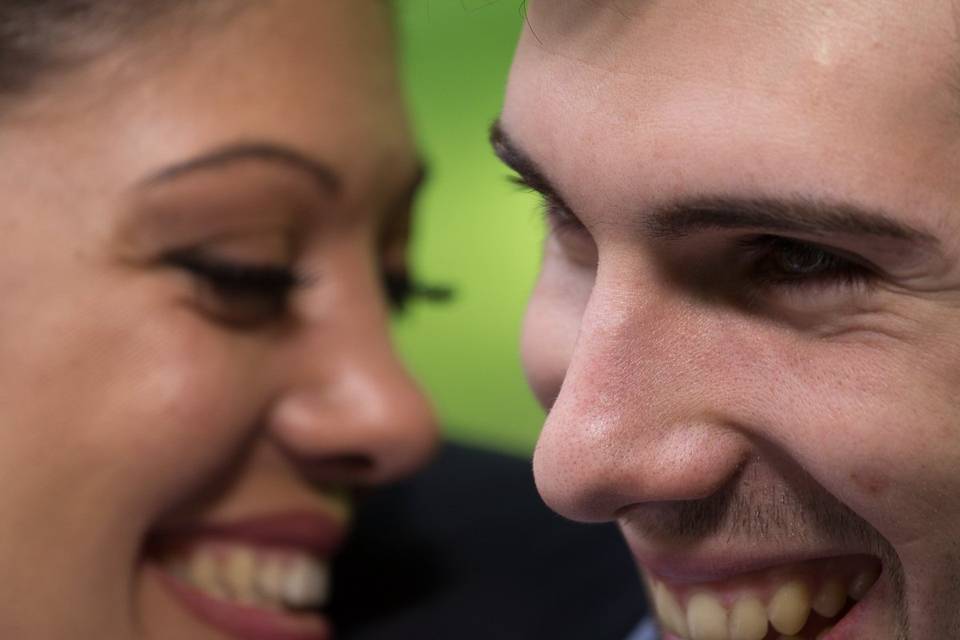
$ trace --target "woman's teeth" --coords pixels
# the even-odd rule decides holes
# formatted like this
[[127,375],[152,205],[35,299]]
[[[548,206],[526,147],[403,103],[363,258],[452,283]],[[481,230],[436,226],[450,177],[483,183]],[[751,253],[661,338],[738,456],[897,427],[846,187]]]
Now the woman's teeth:
[[219,543],[215,545],[199,545],[161,563],[170,573],[211,597],[244,605],[276,610],[287,609],[293,610],[323,607],[329,596],[329,565],[302,552],[263,548],[238,544]]
[[[764,640],[772,630],[783,638],[807,638],[813,640],[825,637],[838,615],[847,607],[848,599],[857,600],[861,599],[879,578],[879,569],[871,568],[860,571],[851,579],[831,577],[817,581],[817,589],[811,589],[812,580],[784,579],[766,591],[769,595],[763,599],[754,592],[742,590],[738,593],[721,593],[720,587],[684,587],[685,600],[678,597],[674,589],[651,577],[650,584],[653,603],[662,627],[670,633],[685,640]],[[824,624],[818,624],[813,631],[806,629],[808,635],[800,635],[808,625],[812,612],[823,619]]]

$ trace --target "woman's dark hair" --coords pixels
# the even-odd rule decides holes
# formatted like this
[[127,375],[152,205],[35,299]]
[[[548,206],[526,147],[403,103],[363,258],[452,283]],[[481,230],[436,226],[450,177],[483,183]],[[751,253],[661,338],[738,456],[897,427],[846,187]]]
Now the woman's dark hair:
[[217,0],[0,0],[0,96],[7,97],[27,92],[44,76],[89,61],[123,39],[131,37],[158,20],[187,10],[208,9],[213,5],[222,6],[224,2]]

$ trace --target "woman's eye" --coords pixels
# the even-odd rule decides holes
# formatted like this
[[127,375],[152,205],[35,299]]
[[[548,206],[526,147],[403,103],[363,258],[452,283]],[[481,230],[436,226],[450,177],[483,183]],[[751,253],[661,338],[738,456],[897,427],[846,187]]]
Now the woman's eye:
[[238,328],[252,328],[281,319],[287,315],[289,297],[294,290],[304,284],[304,279],[287,265],[246,262],[222,259],[193,250],[170,253],[165,260],[168,265],[184,270],[195,278],[200,286],[199,305],[202,311],[224,324]]
[[383,285],[386,298],[391,310],[397,313],[402,313],[406,308],[413,297],[413,282],[408,273],[404,272],[388,272],[383,274]]
[[868,267],[829,249],[816,244],[793,239],[773,236],[763,236],[750,239],[744,243],[749,252],[753,254],[751,270],[751,275],[759,284],[771,286],[791,286],[796,287],[833,284],[842,285],[860,284],[870,281],[874,274]]

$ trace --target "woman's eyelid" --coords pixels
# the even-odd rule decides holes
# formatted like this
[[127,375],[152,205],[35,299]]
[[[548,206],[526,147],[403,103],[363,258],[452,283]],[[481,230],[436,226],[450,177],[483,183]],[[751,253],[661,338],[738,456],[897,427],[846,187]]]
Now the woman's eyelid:
[[214,295],[229,305],[232,300],[251,299],[271,300],[278,309],[268,315],[277,316],[289,311],[292,297],[309,288],[320,279],[316,272],[295,268],[289,264],[239,261],[195,252],[173,252],[163,261],[168,265],[184,272],[201,286],[206,295]]

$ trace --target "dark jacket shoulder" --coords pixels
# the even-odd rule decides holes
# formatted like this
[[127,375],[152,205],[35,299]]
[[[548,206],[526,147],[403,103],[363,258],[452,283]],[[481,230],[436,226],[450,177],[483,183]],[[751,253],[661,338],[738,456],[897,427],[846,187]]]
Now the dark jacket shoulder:
[[341,640],[413,639],[504,640],[623,639],[646,612],[639,579],[625,544],[613,525],[585,525],[568,522],[548,510],[535,490],[529,461],[495,453],[447,444],[433,464],[415,478],[375,493],[360,509],[350,543],[335,565],[332,613]]

